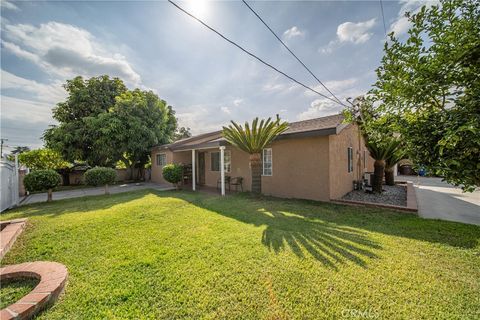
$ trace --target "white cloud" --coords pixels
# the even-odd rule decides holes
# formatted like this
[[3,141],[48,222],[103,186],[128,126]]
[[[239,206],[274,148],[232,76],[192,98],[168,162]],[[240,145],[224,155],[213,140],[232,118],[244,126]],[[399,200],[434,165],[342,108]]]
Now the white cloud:
[[0,3],[0,7],[7,9],[13,10],[16,11],[20,10],[17,6],[10,1],[5,0],[1,0]]
[[325,46],[319,48],[319,52],[325,54],[330,54],[336,49],[340,47],[345,43],[361,44],[367,42],[370,38],[374,34],[368,31],[373,28],[376,22],[376,18],[374,18],[369,20],[361,22],[356,23],[350,22],[345,22],[341,24],[337,27],[337,38],[331,41]]
[[51,84],[44,84],[31,80],[26,79],[15,75],[4,70],[1,70],[1,90],[11,89],[29,93],[34,97],[36,101],[46,103],[50,103],[52,106],[66,98],[66,91],[64,90],[60,81],[56,81]]
[[332,101],[323,98],[321,99],[317,99],[312,102],[310,106],[306,111],[302,112],[297,116],[298,120],[305,120],[335,114],[339,113],[343,108],[343,107],[336,103]]
[[26,59],[36,64],[46,71],[65,78],[80,75],[89,77],[105,74],[122,78],[127,84],[140,85],[141,80],[139,75],[133,69],[124,56],[118,53],[112,53],[92,35],[87,31],[72,25],[55,22],[49,22],[38,27],[25,24],[5,25],[5,36],[10,41],[2,41],[2,47],[21,58]]
[[366,42],[372,37],[372,33],[367,32],[376,24],[376,18],[375,18],[362,22],[355,23],[351,22],[345,22],[341,24],[337,27],[337,37],[340,42],[351,42],[356,44],[360,44]]
[[222,108],[221,106],[221,111],[227,114],[231,114],[231,110],[227,107],[223,106]]
[[304,37],[306,32],[300,29],[296,26],[294,26],[284,32],[283,35],[284,39],[288,39],[287,40],[297,37]]
[[[339,80],[333,80],[324,82],[324,85],[331,91],[336,95],[344,95],[345,90],[346,91],[351,91],[354,85],[358,83],[359,78],[347,78],[349,79]],[[319,84],[314,87],[315,90],[326,94],[328,93],[325,89],[324,87]],[[308,96],[315,96],[316,94],[309,90],[305,90],[305,94]]]
[[239,98],[235,99],[233,102],[234,106],[239,106],[241,103],[242,105],[243,99]]

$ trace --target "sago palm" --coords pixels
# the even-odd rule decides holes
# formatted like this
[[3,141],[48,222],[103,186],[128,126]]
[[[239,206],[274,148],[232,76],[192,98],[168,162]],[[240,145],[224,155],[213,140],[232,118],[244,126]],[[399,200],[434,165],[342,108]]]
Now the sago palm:
[[254,193],[261,193],[262,158],[262,150],[266,148],[277,136],[288,129],[288,122],[281,122],[277,114],[277,119],[273,122],[270,117],[266,120],[263,119],[259,121],[258,117],[253,120],[251,126],[246,121],[244,127],[232,121],[228,127],[223,127],[223,135],[229,143],[250,154],[250,159],[251,175],[252,179],[251,184],[251,191]]
[[386,163],[386,159],[393,153],[397,150],[400,143],[398,140],[390,139],[382,140],[367,140],[366,146],[369,151],[371,157],[375,160],[374,165],[374,177],[373,184],[372,188],[374,193],[382,193],[382,185],[385,169]]
[[395,184],[394,175],[394,167],[399,161],[405,157],[405,152],[399,148],[400,146],[398,145],[396,150],[393,151],[385,160],[385,180],[386,184],[392,186]]

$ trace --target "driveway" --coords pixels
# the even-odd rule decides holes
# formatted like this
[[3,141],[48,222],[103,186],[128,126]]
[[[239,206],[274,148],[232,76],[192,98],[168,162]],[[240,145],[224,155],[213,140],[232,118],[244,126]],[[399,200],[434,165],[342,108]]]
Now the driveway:
[[396,177],[398,181],[410,181],[414,183],[418,205],[419,215],[424,218],[446,220],[472,224],[480,225],[480,190],[470,193],[463,193],[461,189],[442,181],[441,178],[422,177],[410,176],[400,176]]
[[[152,183],[150,182],[144,182],[140,183],[134,183],[110,186],[109,187],[109,192],[113,194],[137,190],[148,189],[154,189],[163,191],[166,190],[170,190],[174,189],[171,186]],[[53,192],[53,200],[57,200],[74,198],[86,196],[96,195],[100,195],[104,194],[104,187],[100,187],[96,188],[92,188],[78,189],[64,191]],[[19,205],[24,205],[28,204],[41,202],[45,202],[47,198],[47,193],[39,193],[37,194],[33,194],[28,196],[22,200]]]

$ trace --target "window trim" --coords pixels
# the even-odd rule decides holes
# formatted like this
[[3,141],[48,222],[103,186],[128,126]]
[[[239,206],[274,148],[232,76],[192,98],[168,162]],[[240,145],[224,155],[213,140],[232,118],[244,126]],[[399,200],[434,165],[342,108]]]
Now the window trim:
[[348,173],[352,173],[354,171],[353,168],[353,147],[347,147],[347,171]]
[[[273,152],[272,148],[266,148],[262,150],[262,176],[273,176]],[[265,151],[268,151],[266,150],[270,150],[270,174],[265,174],[265,160],[264,162],[265,156]]]
[[[155,159],[156,166],[160,167],[162,168],[168,164],[167,155],[166,153],[157,153]],[[161,156],[161,155],[165,156],[165,163],[164,165],[160,165],[158,159],[159,161],[159,156]]]

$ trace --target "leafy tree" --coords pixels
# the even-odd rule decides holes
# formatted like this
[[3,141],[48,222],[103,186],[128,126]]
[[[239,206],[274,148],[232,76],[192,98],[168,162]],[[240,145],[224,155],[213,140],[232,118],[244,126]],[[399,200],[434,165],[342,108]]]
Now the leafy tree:
[[178,185],[181,180],[182,180],[183,172],[183,168],[181,165],[177,164],[168,164],[162,168],[162,174],[165,180],[175,185],[175,186],[178,190]]
[[187,138],[191,137],[192,135],[189,127],[179,127],[175,133],[174,137],[174,141],[176,141]]
[[49,169],[56,170],[68,167],[70,164],[64,160],[59,152],[46,148],[42,149],[36,149],[29,151],[24,152],[19,154],[19,162],[27,167],[32,170],[47,170]]
[[382,113],[395,115],[395,128],[401,135],[405,142],[410,156],[414,162],[443,177],[449,182],[461,186],[467,191],[473,191],[480,183],[480,92],[480,7],[476,0],[446,0],[430,8],[424,7],[416,14],[406,13],[412,25],[408,33],[408,39],[402,42],[392,33],[389,41],[385,45],[385,52],[381,65],[377,70],[378,80],[371,92],[375,100],[382,102],[379,108]]
[[245,122],[245,126],[243,127],[232,121],[228,127],[223,127],[223,135],[229,143],[250,154],[250,161],[252,180],[251,191],[258,194],[261,193],[262,158],[262,150],[268,146],[279,135],[288,129],[288,122],[281,122],[277,114],[277,119],[273,122],[270,117],[266,121],[262,119],[259,124],[259,119],[255,118],[252,123],[251,128],[248,122]]
[[53,110],[53,118],[59,122],[59,126],[52,126],[44,132],[43,138],[47,147],[59,151],[66,160],[73,162],[76,160],[83,160],[92,165],[109,165],[115,162],[108,144],[103,146],[101,149],[95,147],[95,143],[101,136],[103,132],[96,126],[95,118],[102,114],[110,113],[115,103],[115,98],[128,90],[121,79],[115,78],[112,79],[105,75],[99,77],[95,77],[85,80],[79,76],[69,81],[68,79],[64,87],[68,94],[66,101],[58,103]]
[[110,146],[110,153],[116,158],[124,163],[126,167],[130,168],[130,173],[133,174],[133,168],[138,168],[143,169],[149,161],[150,150],[153,145],[171,142],[174,136],[177,124],[172,107],[168,106],[166,102],[150,91],[142,91],[138,90],[128,91],[119,96],[111,112],[101,115],[95,119],[91,120],[94,126],[100,128],[100,137],[96,140],[95,148],[101,148],[106,145]]
[[109,194],[108,186],[114,183],[116,179],[116,172],[114,169],[105,167],[95,167],[90,169],[85,172],[85,180],[86,184],[94,186],[99,186],[103,185],[105,189],[105,195]]
[[53,189],[54,188],[59,185],[61,181],[61,177],[58,173],[53,170],[36,170],[38,171],[33,171],[25,176],[24,181],[23,180],[26,190],[31,191],[43,191],[48,190],[47,198],[47,202],[52,201],[52,197]]

